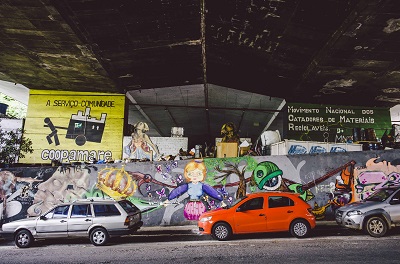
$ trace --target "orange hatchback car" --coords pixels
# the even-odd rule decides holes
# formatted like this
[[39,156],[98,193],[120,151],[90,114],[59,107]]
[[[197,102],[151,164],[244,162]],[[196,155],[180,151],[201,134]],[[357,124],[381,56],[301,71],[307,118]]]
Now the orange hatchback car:
[[312,213],[312,207],[300,198],[298,194],[286,192],[261,192],[250,194],[240,199],[229,207],[219,208],[203,213],[200,217],[198,223],[199,230],[201,234],[209,234],[214,238],[220,240],[228,240],[232,235],[237,234],[272,232],[289,231],[294,236],[298,238],[303,238],[308,236],[311,230],[316,226],[315,217]]

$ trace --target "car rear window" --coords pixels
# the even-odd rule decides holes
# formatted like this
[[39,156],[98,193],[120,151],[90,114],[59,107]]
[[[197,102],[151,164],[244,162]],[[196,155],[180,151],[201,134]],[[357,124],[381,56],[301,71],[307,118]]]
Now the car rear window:
[[135,205],[130,202],[126,200],[123,200],[118,202],[124,210],[128,213],[135,213],[139,211],[140,211]]
[[94,213],[96,217],[101,216],[113,216],[122,215],[114,204],[93,204]]

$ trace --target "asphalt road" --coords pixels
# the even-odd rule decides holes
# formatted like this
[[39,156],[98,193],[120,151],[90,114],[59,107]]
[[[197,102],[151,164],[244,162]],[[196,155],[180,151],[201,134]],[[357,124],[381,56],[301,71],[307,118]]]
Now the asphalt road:
[[372,264],[399,263],[398,259],[400,238],[400,229],[395,229],[383,238],[373,238],[360,232],[338,227],[334,225],[317,226],[309,238],[303,239],[292,238],[288,233],[271,233],[235,236],[232,240],[224,242],[212,240],[210,236],[198,235],[196,226],[145,228],[133,236],[112,239],[108,245],[101,247],[95,247],[86,239],[37,241],[32,248],[24,249],[17,248],[12,241],[0,241],[0,263],[125,263],[208,263],[302,263],[363,263]]

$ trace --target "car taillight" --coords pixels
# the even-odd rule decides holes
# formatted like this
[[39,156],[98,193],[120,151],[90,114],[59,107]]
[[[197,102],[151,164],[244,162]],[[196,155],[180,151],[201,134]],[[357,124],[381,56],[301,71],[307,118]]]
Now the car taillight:
[[127,216],[124,223],[125,226],[129,226],[130,221],[129,216]]

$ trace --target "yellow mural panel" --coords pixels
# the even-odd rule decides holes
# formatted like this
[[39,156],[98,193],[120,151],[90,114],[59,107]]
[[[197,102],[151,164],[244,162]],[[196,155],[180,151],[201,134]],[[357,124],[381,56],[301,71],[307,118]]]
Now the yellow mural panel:
[[25,125],[25,136],[32,140],[34,152],[31,154],[28,153],[25,158],[19,160],[22,163],[49,163],[53,160],[64,162],[86,161],[101,160],[109,158],[116,159],[121,159],[122,155],[123,130],[125,102],[125,95],[117,94],[82,92],[51,91],[39,90],[30,90],[30,94],[27,115]]

